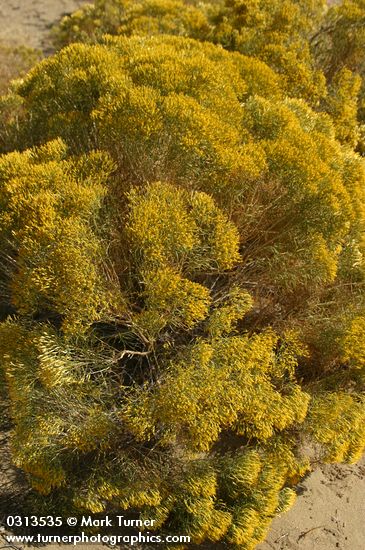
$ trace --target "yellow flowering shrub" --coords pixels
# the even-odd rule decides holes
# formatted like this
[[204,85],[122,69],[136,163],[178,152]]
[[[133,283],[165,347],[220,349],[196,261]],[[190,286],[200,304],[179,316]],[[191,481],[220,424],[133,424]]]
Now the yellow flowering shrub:
[[236,327],[237,322],[243,318],[247,312],[249,312],[253,305],[253,301],[251,295],[247,292],[242,290],[238,287],[233,287],[227,297],[219,303],[219,307],[216,307],[209,317],[208,329],[212,339],[221,337],[222,335],[232,333]]
[[[292,358],[286,354],[275,359],[274,349],[278,342],[278,337],[269,332],[250,339],[236,336],[219,340],[199,342],[185,352],[185,357],[179,364],[172,363],[159,382],[158,388],[153,391],[147,386],[130,397],[131,403],[137,403],[135,412],[132,405],[128,405],[125,414],[131,428],[134,424],[133,417],[149,418],[150,426],[142,435],[138,427],[136,437],[147,437],[157,431],[163,434],[164,440],[186,445],[196,451],[208,451],[218,438],[222,430],[229,429],[250,439],[255,438],[264,441],[273,436],[277,430],[282,430],[305,419],[309,398],[290,377]],[[274,380],[283,378],[289,376],[284,395],[275,389]]]
[[36,149],[20,153],[15,152],[0,157],[0,232],[4,250],[7,255],[3,269],[3,276],[7,282],[10,305],[21,315],[35,316],[48,309],[50,316],[60,316],[64,332],[76,332],[99,318],[103,311],[107,310],[112,295],[103,279],[101,266],[103,254],[101,241],[95,230],[95,225],[105,193],[105,184],[113,165],[104,154],[92,154],[88,159],[87,168],[84,160],[72,159],[66,161],[66,146],[59,140]]
[[59,46],[63,46],[72,42],[90,42],[100,40],[103,34],[167,34],[187,36],[199,38],[209,33],[210,27],[207,17],[202,10],[191,4],[187,4],[179,0],[151,0],[140,2],[136,2],[128,0],[96,0],[94,4],[87,4],[70,15],[64,17],[54,31],[55,43]]
[[167,326],[190,328],[207,317],[211,300],[208,288],[189,279],[200,272],[220,273],[233,267],[239,260],[238,246],[239,236],[236,228],[216,205],[209,195],[199,192],[188,192],[165,183],[153,183],[142,191],[134,187],[129,195],[130,214],[126,229],[126,238],[129,244],[133,264],[142,284],[141,295],[144,300],[144,309],[134,317],[134,322],[151,336],[155,335]]
[[362,156],[362,90],[360,82],[362,51],[356,47],[350,60],[332,72],[325,53],[330,40],[320,23],[334,16],[334,31],[348,42],[337,24],[342,19],[352,31],[362,16],[362,0],[350,0],[327,11],[323,1],[229,0],[211,4],[170,0],[98,0],[65,18],[57,31],[59,43],[71,44],[38,64],[0,100],[0,313],[0,379],[5,381],[11,419],[13,459],[40,498],[36,509],[88,513],[126,510],[157,521],[154,528],[165,534],[190,534],[193,543],[252,549],[263,540],[274,516],[287,510],[295,500],[295,485],[312,466],[303,442],[324,461],[356,461],[364,449],[365,165]]
[[[166,182],[210,194],[234,215],[246,256],[254,259],[256,272],[266,273],[276,285],[293,291],[301,285],[330,283],[335,280],[346,239],[363,215],[358,206],[363,194],[363,168],[359,167],[356,186],[352,182],[354,178],[349,152],[336,141],[336,128],[328,115],[314,112],[302,99],[283,99],[281,90],[273,82],[281,83],[276,76],[260,78],[270,83],[269,87],[254,85],[258,71],[270,75],[269,67],[255,58],[228,52],[217,46],[178,36],[157,36],[106,37],[101,45],[72,45],[34,69],[17,90],[25,109],[19,140],[31,134],[35,141],[61,136],[75,152],[97,146],[109,153],[116,163],[121,195],[137,183]],[[55,102],[51,91],[54,86],[61,90]]]
[[365,19],[365,8],[363,0],[345,0],[331,6],[327,12],[312,40],[312,49],[318,66],[323,70],[329,84],[329,101],[325,107],[334,118],[339,139],[356,147],[363,156],[365,149],[364,131],[365,111],[365,89],[364,85],[365,65],[364,49],[365,39],[363,30]]
[[322,458],[327,462],[340,462],[355,463],[360,459],[364,451],[365,445],[365,429],[364,422],[365,416],[363,395],[349,394],[338,391],[319,394],[313,398],[305,425],[305,429],[322,447]]
[[129,195],[130,213],[126,229],[132,253],[143,270],[166,265],[174,266],[189,274],[201,270],[214,272],[231,269],[240,259],[238,250],[239,235],[236,227],[217,206],[212,198],[205,193],[186,191],[167,183],[153,183],[144,190],[133,189]]
[[334,122],[337,138],[343,143],[347,143],[355,148],[360,140],[360,130],[357,119],[358,111],[358,103],[361,84],[361,77],[344,68],[336,74],[332,80],[331,85],[326,103],[326,110]]
[[146,329],[148,333],[153,334],[160,331],[167,325],[174,327],[180,326],[190,329],[200,321],[204,320],[208,313],[210,302],[209,290],[199,284],[182,277],[179,273],[168,267],[162,268],[143,274],[145,305],[144,310],[135,318],[135,322],[141,327]]
[[361,368],[365,367],[365,321],[364,317],[356,317],[352,322],[347,332],[344,337],[342,346],[343,350],[343,354],[342,357],[345,362],[350,363],[350,365],[356,368]]
[[134,2],[127,0],[96,0],[93,6],[87,5],[71,15],[64,18],[55,30],[55,39],[58,46],[63,46],[73,42],[91,42],[100,41],[105,33],[128,36],[136,35],[147,36],[162,34],[182,36],[222,44],[224,48],[258,58],[268,63],[281,77],[282,84],[290,95],[305,97],[314,103],[325,94],[325,81],[323,75],[315,68],[306,39],[325,10],[325,1],[316,2],[304,0],[299,2],[271,0],[270,2],[256,1],[229,1],[214,3],[189,4],[180,0],[141,0]]

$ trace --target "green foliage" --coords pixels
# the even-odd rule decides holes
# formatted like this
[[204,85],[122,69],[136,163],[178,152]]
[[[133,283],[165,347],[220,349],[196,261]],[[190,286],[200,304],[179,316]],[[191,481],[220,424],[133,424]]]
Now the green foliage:
[[[32,486],[46,495],[55,487],[63,486],[67,479],[67,470],[62,458],[69,451],[68,462],[75,451],[89,452],[98,447],[101,441],[110,438],[112,425],[111,415],[107,411],[107,401],[103,399],[103,386],[91,382],[87,373],[87,357],[75,358],[73,350],[67,349],[51,329],[44,325],[30,329],[15,322],[9,321],[1,325],[0,345],[8,386],[15,429],[12,445],[16,465],[30,474]],[[11,357],[5,354],[8,349],[12,350]]]

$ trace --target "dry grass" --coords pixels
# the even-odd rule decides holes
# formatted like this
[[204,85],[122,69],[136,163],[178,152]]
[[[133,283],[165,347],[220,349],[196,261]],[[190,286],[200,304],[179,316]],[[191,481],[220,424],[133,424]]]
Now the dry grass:
[[0,95],[6,94],[9,87],[10,82],[15,79],[24,76],[35,63],[41,59],[41,52],[37,50],[24,46],[9,46],[1,42],[0,43]]

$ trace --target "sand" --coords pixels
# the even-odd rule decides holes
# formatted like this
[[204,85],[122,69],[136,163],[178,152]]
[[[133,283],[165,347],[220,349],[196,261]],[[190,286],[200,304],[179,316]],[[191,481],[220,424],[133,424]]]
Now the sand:
[[48,50],[50,41],[48,36],[51,26],[65,15],[71,13],[84,4],[91,3],[84,0],[0,0],[0,40],[12,43],[26,45],[39,49]]
[[[275,519],[266,541],[259,546],[257,550],[336,550],[365,550],[365,459],[353,466],[323,466],[310,475],[298,488],[299,495],[293,508],[287,513]],[[87,2],[84,0],[0,0],[0,40],[32,46],[47,51],[50,45],[48,34],[52,25],[64,15],[71,12]],[[8,449],[8,436],[4,432],[0,434],[0,519],[13,508],[17,507],[17,500],[21,501],[21,494],[23,485],[21,476],[11,464]],[[57,546],[49,545],[46,550],[57,550]],[[91,550],[98,550],[98,545],[93,545]],[[5,544],[0,538],[0,548]]]
[[295,504],[290,511],[275,519],[271,527],[267,540],[258,546],[257,550],[282,550],[286,549],[295,550],[365,550],[365,458],[356,465],[326,465],[319,468],[310,475],[298,488],[299,495]]

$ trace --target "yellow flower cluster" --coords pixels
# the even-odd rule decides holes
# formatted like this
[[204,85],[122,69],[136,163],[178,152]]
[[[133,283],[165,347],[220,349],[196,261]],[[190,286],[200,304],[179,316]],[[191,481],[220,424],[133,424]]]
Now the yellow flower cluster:
[[102,244],[94,229],[105,193],[105,183],[112,166],[105,154],[94,154],[89,157],[87,167],[84,159],[65,160],[66,146],[60,139],[39,148],[20,153],[11,153],[0,158],[0,202],[1,206],[0,233],[8,264],[4,268],[9,280],[10,303],[20,315],[35,316],[48,309],[50,315],[60,316],[64,332],[72,333],[83,331],[86,325],[96,321],[108,306],[111,296],[101,274],[103,253]]

